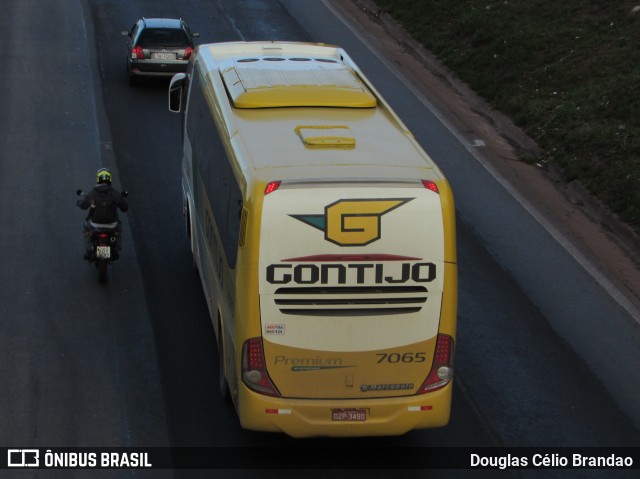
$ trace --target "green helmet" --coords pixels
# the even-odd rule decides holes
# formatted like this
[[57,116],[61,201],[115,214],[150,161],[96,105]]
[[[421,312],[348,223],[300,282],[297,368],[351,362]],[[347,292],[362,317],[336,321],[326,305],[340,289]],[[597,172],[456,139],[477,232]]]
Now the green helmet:
[[106,183],[111,184],[112,180],[112,175],[110,171],[106,168],[101,168],[97,171],[96,176],[96,183]]

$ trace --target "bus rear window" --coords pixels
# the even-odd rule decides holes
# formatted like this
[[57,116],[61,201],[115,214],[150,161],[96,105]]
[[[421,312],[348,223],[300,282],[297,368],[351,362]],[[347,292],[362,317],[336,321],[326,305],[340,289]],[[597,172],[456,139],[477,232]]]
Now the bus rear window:
[[138,44],[144,48],[150,48],[163,46],[166,47],[179,47],[192,46],[188,37],[182,29],[167,29],[165,28],[157,29],[148,28],[143,31]]

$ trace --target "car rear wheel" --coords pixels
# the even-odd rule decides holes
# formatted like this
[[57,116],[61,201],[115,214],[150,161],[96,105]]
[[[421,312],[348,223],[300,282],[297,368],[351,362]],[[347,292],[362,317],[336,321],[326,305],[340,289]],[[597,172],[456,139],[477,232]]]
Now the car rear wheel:
[[127,72],[128,82],[129,86],[136,86],[138,82],[138,78],[134,76],[131,71],[131,67],[129,63],[127,61],[126,74]]

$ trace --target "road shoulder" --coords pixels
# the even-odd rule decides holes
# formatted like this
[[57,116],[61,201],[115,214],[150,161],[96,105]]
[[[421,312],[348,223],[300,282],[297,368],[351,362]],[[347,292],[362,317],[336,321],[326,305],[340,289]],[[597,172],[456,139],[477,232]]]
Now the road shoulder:
[[519,159],[519,153],[535,157],[539,150],[535,142],[509,120],[506,116],[495,110],[472,91],[430,53],[415,41],[388,15],[380,11],[373,0],[325,0],[362,36],[402,72],[402,76],[433,106],[436,114],[463,142],[471,152],[520,201],[529,205],[537,219],[566,239],[566,247],[588,263],[585,267],[623,295],[628,308],[634,308],[636,320],[640,309],[640,238],[577,182],[565,183],[558,172],[548,169],[545,164],[529,165]]

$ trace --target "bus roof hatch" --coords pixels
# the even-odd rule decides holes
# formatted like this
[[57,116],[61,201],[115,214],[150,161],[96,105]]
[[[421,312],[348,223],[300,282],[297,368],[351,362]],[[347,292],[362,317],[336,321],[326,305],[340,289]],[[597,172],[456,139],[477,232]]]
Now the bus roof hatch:
[[231,64],[227,63],[220,69],[227,90],[235,108],[304,107],[325,107],[370,108],[377,106],[376,98],[347,66],[335,59],[315,58],[287,58],[277,56],[273,57],[256,57],[235,59]]

